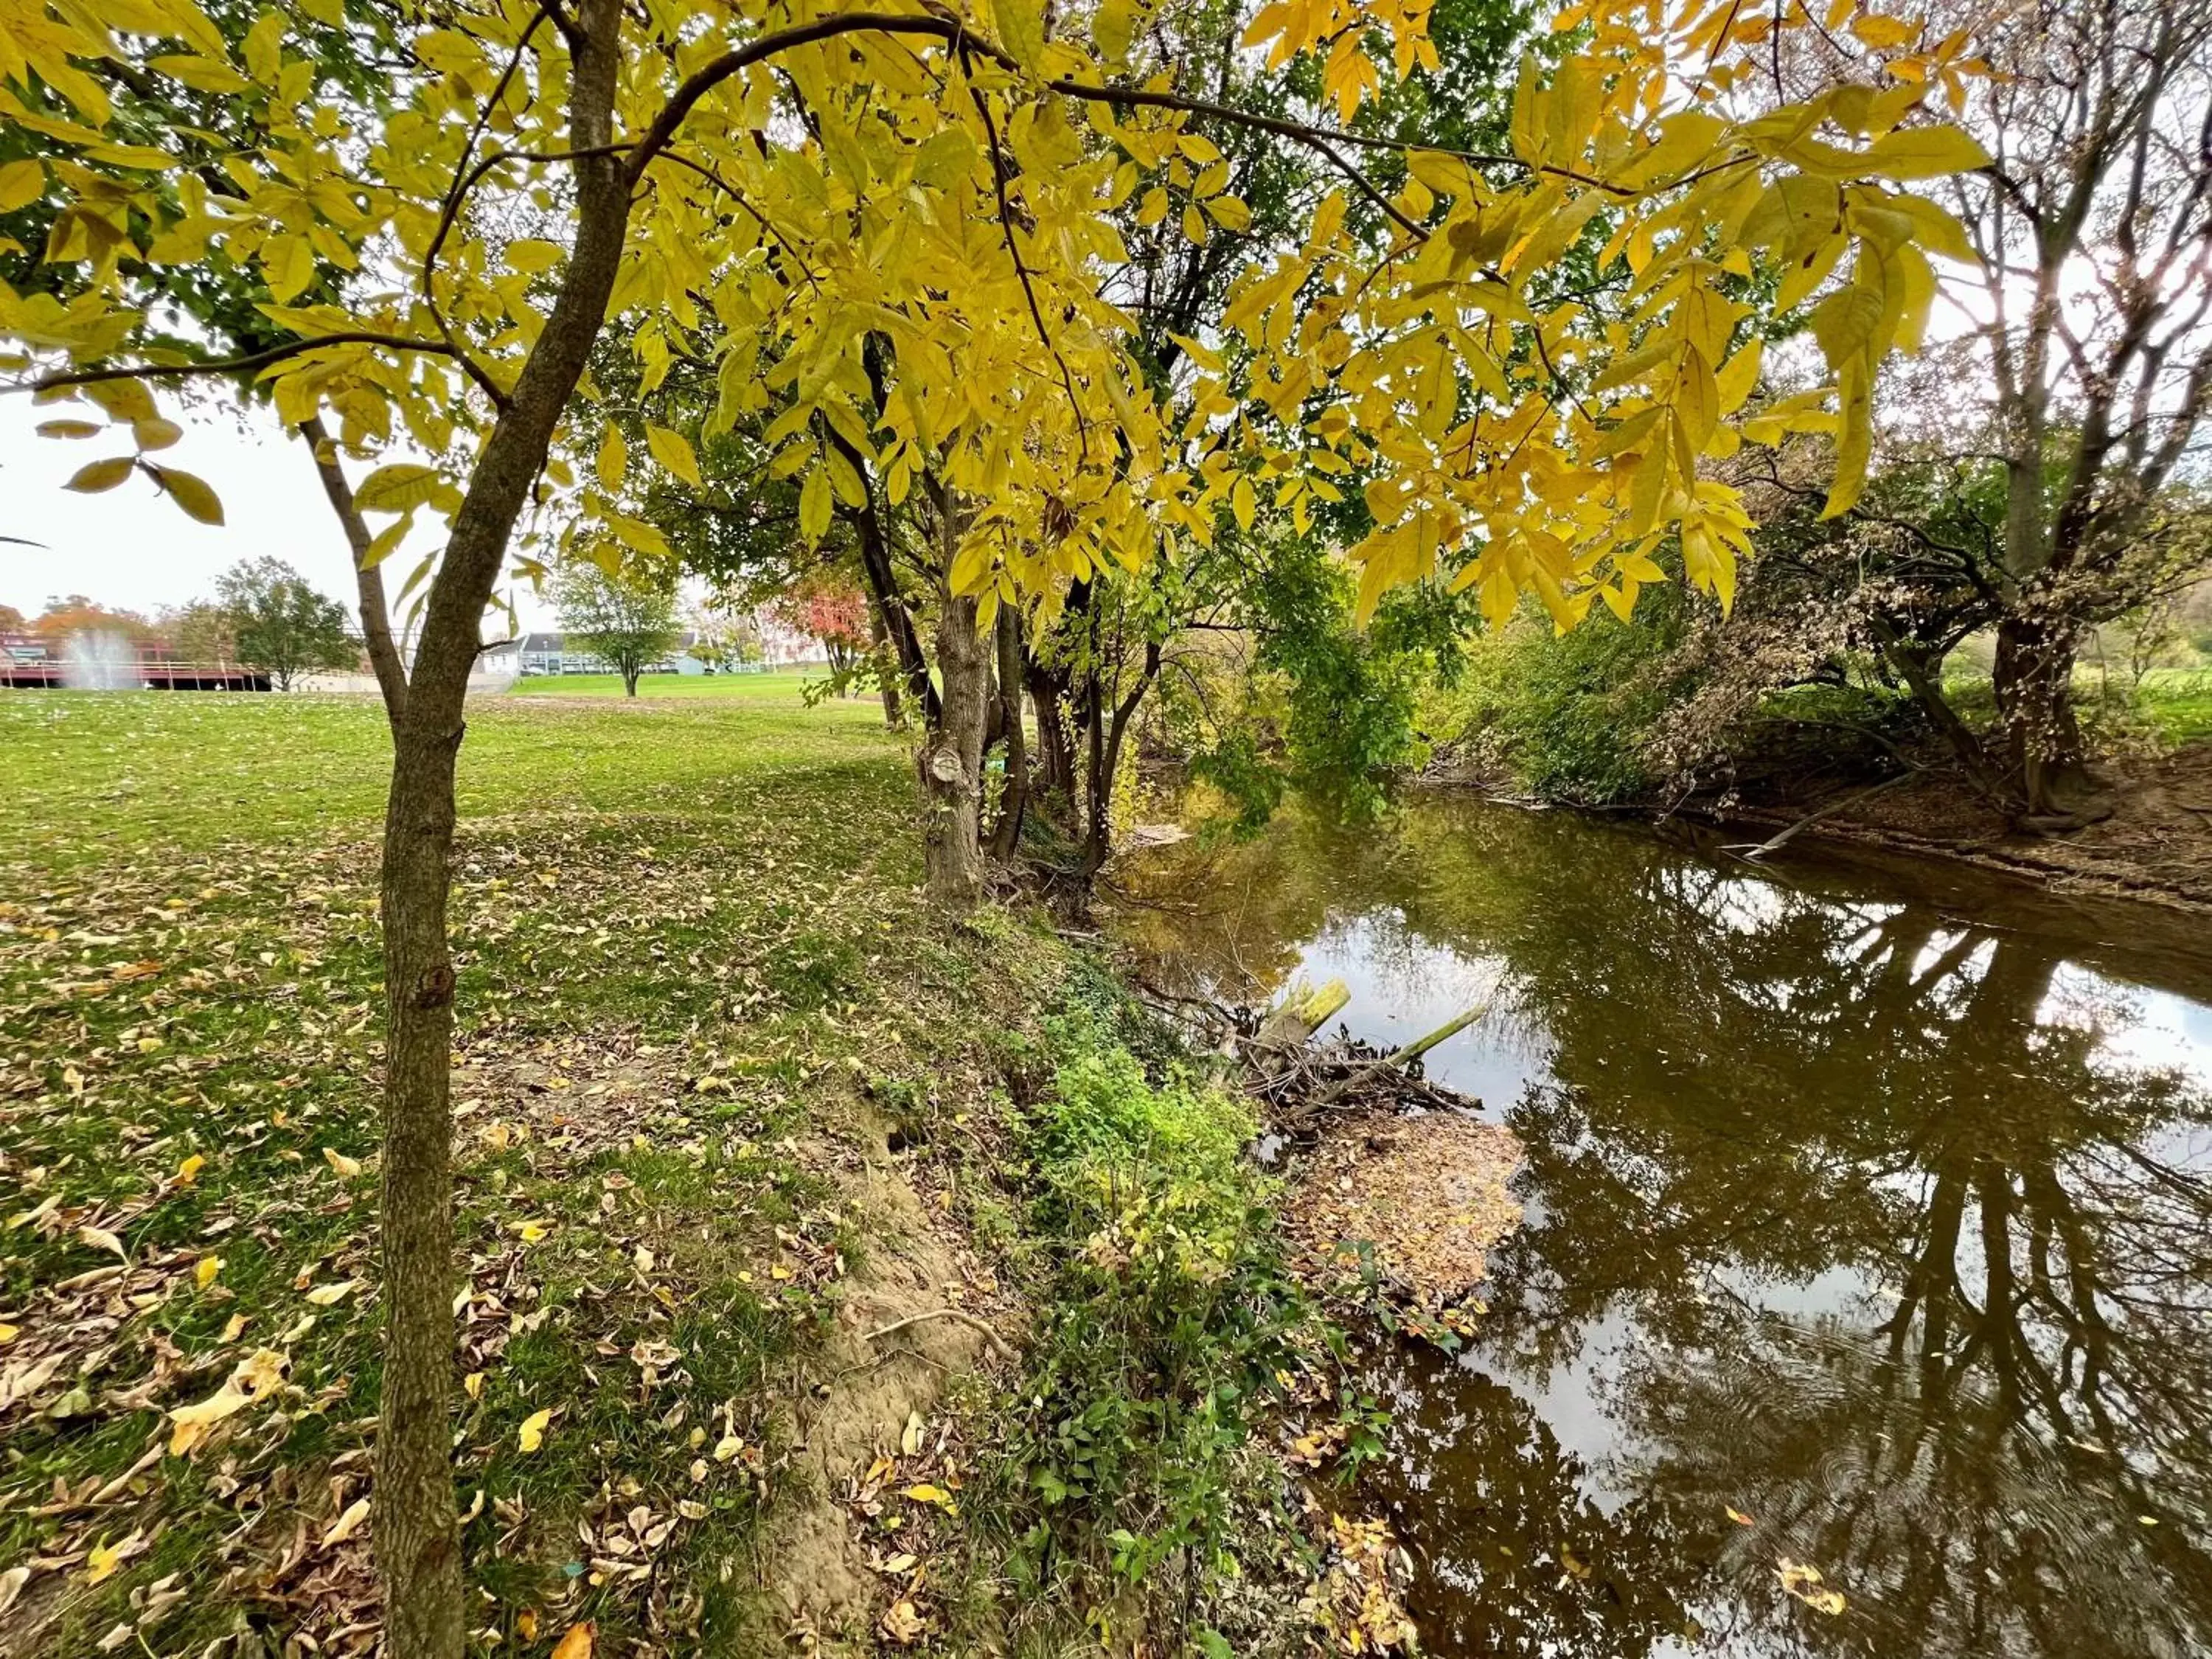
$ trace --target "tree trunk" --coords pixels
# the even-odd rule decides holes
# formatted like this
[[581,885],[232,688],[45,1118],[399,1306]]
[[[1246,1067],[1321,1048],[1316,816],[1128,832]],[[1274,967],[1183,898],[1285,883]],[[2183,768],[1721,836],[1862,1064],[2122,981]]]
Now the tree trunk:
[[621,58],[619,0],[577,0],[568,101],[577,224],[568,272],[544,324],[477,456],[428,597],[402,718],[397,721],[383,858],[381,903],[387,1017],[380,1209],[384,1358],[372,1510],[373,1545],[383,1595],[384,1651],[398,1659],[462,1659],[466,1633],[458,1520],[451,1468],[454,1334],[449,1075],[455,978],[446,941],[456,768],[469,674],[478,654],[483,615],[507,556],[508,541],[606,315],[625,239],[633,182],[613,141],[612,108]]
[[637,695],[637,688],[641,670],[625,665],[621,671],[624,684],[626,696],[635,698]]
[[936,652],[941,690],[939,720],[930,725],[916,757],[924,816],[926,886],[931,904],[955,915],[973,908],[981,896],[982,867],[979,831],[982,741],[986,716],[987,658],[975,599],[953,599],[948,591],[941,596]]
[[1005,744],[1006,781],[1000,805],[1000,815],[992,838],[991,854],[1000,864],[1011,863],[1017,854],[1027,800],[1029,767],[1022,708],[1024,679],[1020,617],[1015,608],[1002,603],[997,615],[995,634],[999,717]]
[[2028,827],[2055,829],[2077,828],[2110,814],[2111,807],[2086,765],[2086,750],[2073,703],[2071,679],[2076,648],[2075,630],[2061,623],[2014,613],[1999,623],[1994,675],[1997,716],[2008,769],[2017,777]]
[[396,726],[404,709],[407,674],[392,636],[380,565],[366,563],[373,539],[338,460],[336,447],[318,415],[301,422],[300,430],[308,444],[326,495],[345,534],[356,573],[357,605],[366,647],[390,722]]
[[1039,757],[1032,788],[1060,811],[1071,805],[1074,787],[1074,756],[1060,702],[1064,687],[1057,674],[1027,652],[1025,676],[1036,720]]
[[386,1589],[386,1651],[444,1659],[461,1653],[465,1637],[459,1535],[450,1464],[450,1410],[454,1358],[449,1073],[454,981],[445,929],[455,812],[454,769],[462,734],[458,697],[432,701],[418,688],[398,729],[386,828],[381,902],[387,1017],[380,1212],[385,1336],[374,1499],[374,1551]]
[[895,731],[903,728],[904,720],[890,633],[885,623],[882,599],[871,589],[867,597],[875,667],[883,707],[886,729]]

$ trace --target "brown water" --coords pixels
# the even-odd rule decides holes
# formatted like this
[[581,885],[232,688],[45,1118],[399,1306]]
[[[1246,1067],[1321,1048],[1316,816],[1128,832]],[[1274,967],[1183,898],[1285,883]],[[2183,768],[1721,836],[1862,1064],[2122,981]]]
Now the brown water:
[[[2212,928],[2145,908],[2072,902],[1936,867],[1805,854],[1762,866],[1641,829],[1431,797],[1382,830],[1346,834],[1293,813],[1256,843],[1218,850],[1188,842],[1133,861],[1120,927],[1170,980],[1255,1000],[1297,974],[1346,979],[1354,1034],[1383,1042],[1427,1031],[1499,981],[1498,1011],[1430,1056],[1429,1073],[1475,1095],[1526,1142],[1524,1229],[1493,1254],[1481,1340],[1457,1358],[1386,1344],[1364,1379],[1395,1420],[1364,1495],[1392,1516],[1420,1569],[1413,1607],[1429,1651],[1457,1655],[2166,1656],[2212,1650]],[[1783,1593],[1778,1561],[1814,1564],[1846,1602],[1831,1617]]]

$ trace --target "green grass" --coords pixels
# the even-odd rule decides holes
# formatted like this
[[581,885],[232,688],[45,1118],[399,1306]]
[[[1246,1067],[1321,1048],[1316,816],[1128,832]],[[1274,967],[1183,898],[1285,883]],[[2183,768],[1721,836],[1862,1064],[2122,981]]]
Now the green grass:
[[[53,871],[136,847],[198,850],[218,843],[292,843],[347,830],[374,831],[382,815],[390,751],[380,709],[371,698],[302,696],[240,697],[160,692],[82,693],[0,691],[0,753],[8,757],[8,788],[0,793],[0,846]],[[764,677],[756,696],[582,704],[495,696],[472,702],[458,773],[463,817],[544,817],[577,811],[702,810],[744,793],[767,772],[819,774],[855,766],[884,772],[894,753],[877,704],[836,700],[810,708],[800,700],[795,676]]]
[[[927,1555],[908,1588],[939,1651],[1080,1651],[1093,1608],[1127,1621],[1135,1596],[1208,1617],[1212,1588],[1310,1566],[1283,1471],[1255,1436],[1291,1323],[1262,1183],[1238,1158],[1243,1111],[1174,1079],[1173,1048],[1044,927],[1003,910],[947,927],[924,910],[910,765],[871,700],[807,704],[793,677],[738,677],[697,698],[488,697],[469,710],[450,925],[461,986],[453,1080],[457,1223],[465,1269],[455,1453],[477,1650],[542,1656],[573,1622],[595,1620],[600,1654],[763,1656],[792,1650],[775,1597],[781,1518],[811,1481],[791,1445],[799,1404],[844,1381],[826,1352],[854,1275],[908,1224],[851,1201],[853,1171],[890,1124],[915,1148],[916,1183],[1011,1294],[1051,1297],[1012,1389],[967,1382],[877,1513],[847,1517],[877,1553]],[[9,1614],[9,1652],[75,1659],[127,1624],[132,1652],[334,1650],[376,1610],[366,1537],[320,1542],[368,1486],[378,1391],[376,872],[387,750],[380,709],[366,698],[0,693],[0,1380],[48,1369],[0,1413],[0,1568],[43,1562]],[[171,1455],[169,1411],[210,1399],[264,1351],[284,1381]],[[1053,1034],[1071,1003],[1115,1009],[1072,1060]],[[958,1513],[924,1515],[895,1489],[918,1478],[958,1482]],[[1140,1282],[1112,1267],[1111,1237],[1144,1242]],[[1127,1432],[1153,1449],[1109,1458],[1075,1443]],[[1297,1585],[1271,1604],[1292,1641]]]
[[[746,696],[651,702],[490,698],[470,709],[452,923],[463,989],[457,1059],[458,1210],[472,1294],[460,1365],[478,1380],[457,1423],[461,1490],[485,1494],[466,1536],[477,1627],[539,1652],[573,1620],[598,1620],[605,1652],[660,1630],[683,1652],[780,1651],[785,1626],[759,1589],[790,1390],[868,1249],[868,1220],[838,1207],[835,1178],[860,1073],[907,1078],[936,1118],[981,1109],[981,1033],[1030,1018],[1057,958],[1048,939],[943,931],[923,916],[909,771],[872,703],[803,704],[793,677]],[[364,1490],[376,1389],[376,856],[386,750],[380,710],[366,699],[0,693],[0,1134],[1,1377],[58,1356],[30,1405],[0,1413],[0,1565],[61,1559],[26,1589],[43,1655],[83,1653],[153,1595],[152,1651],[187,1654],[246,1630],[275,1647],[301,1632],[322,1641],[374,1606],[364,1540],[295,1555]],[[55,1488],[90,1495],[166,1445],[167,1409],[207,1398],[258,1347],[283,1356],[287,1385],[89,1509],[53,1506]],[[600,1571],[638,1510],[660,1526],[649,1578]],[[519,1431],[537,1411],[554,1413],[538,1451],[523,1451]],[[87,1551],[119,1546],[120,1566],[89,1583]],[[720,1462],[710,1451],[732,1433],[750,1449]],[[310,1291],[352,1285],[327,1307]]]
[[[727,700],[759,707],[793,709],[803,707],[807,691],[827,683],[827,670],[818,667],[777,669],[762,672],[706,675],[651,674],[640,678],[638,697]],[[623,696],[624,688],[619,675],[531,676],[518,680],[508,695],[520,696]],[[880,722],[880,702],[872,698],[828,699],[823,705],[861,709]]]

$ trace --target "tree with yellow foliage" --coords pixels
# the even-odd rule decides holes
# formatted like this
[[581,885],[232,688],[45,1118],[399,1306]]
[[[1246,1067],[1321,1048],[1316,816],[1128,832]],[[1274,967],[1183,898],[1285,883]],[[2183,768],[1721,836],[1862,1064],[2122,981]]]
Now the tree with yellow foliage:
[[[1984,162],[1977,145],[1923,112],[1975,72],[1966,41],[1857,9],[1584,0],[1557,20],[1577,44],[1516,88],[1509,149],[1409,152],[1404,185],[1386,197],[1346,159],[1384,141],[1344,127],[1377,88],[1434,64],[1422,0],[1276,0],[1249,18],[1245,48],[1317,66],[1320,104],[1301,118],[1222,107],[1172,89],[1132,0],[1051,12],[1038,0],[879,0],[872,7],[772,0],[436,0],[376,109],[328,89],[273,5],[233,48],[190,0],[0,0],[0,113],[62,149],[0,166],[0,204],[52,198],[46,283],[0,295],[0,369],[47,401],[88,401],[124,444],[82,487],[149,478],[202,517],[220,510],[189,473],[146,453],[173,441],[151,389],[193,377],[253,375],[289,424],[336,422],[319,456],[370,561],[427,514],[444,520],[443,550],[410,583],[422,614],[415,661],[395,695],[381,899],[388,1005],[382,1212],[386,1347],[374,1525],[391,1652],[447,1659],[464,1643],[459,1547],[448,1458],[453,1331],[448,1061],[455,1015],[446,916],[464,695],[484,611],[503,574],[558,552],[665,556],[664,538],[616,505],[616,483],[638,465],[696,482],[692,447],[661,426],[641,455],[610,445],[583,478],[551,457],[600,330],[619,317],[648,400],[678,356],[714,365],[720,423],[780,408],[765,433],[814,537],[840,503],[912,501],[939,554],[938,656],[945,713],[920,757],[931,816],[932,890],[948,907],[973,902],[984,634],[1005,605],[1049,623],[1073,580],[1206,546],[1223,516],[1249,523],[1262,491],[1288,511],[1357,476],[1374,526],[1353,548],[1364,595],[1443,572],[1499,612],[1531,591],[1569,626],[1597,599],[1625,611],[1672,535],[1692,580],[1727,601],[1748,526],[1740,501],[1700,463],[1798,430],[1836,432],[1835,511],[1863,476],[1875,365],[1920,335],[1935,283],[1923,248],[1956,242],[1948,215],[1897,186]],[[1344,178],[1293,244],[1253,247],[1215,327],[1184,343],[1199,375],[1175,421],[1128,351],[1133,320],[1103,290],[1124,251],[1113,213],[1132,198],[1196,241],[1245,229],[1208,126],[1271,131]],[[156,339],[128,293],[135,269],[225,264],[259,273],[276,343],[225,359]],[[117,131],[103,66],[218,92],[259,111],[261,142],[214,154],[198,129]],[[1747,318],[1772,285],[1785,306],[1826,290],[1813,322],[1832,386],[1765,404]],[[1600,316],[1536,282],[1595,222],[1628,302]],[[1863,78],[1778,107],[1783,52],[1814,37],[1843,41]],[[322,27],[349,26],[346,0],[291,0]],[[354,273],[343,309],[312,291],[324,267]]]

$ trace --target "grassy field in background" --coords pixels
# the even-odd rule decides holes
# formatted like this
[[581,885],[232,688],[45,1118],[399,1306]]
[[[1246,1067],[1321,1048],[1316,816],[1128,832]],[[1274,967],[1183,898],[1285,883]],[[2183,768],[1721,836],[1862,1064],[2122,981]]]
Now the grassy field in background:
[[[0,793],[0,859],[28,857],[55,869],[101,858],[118,845],[199,847],[215,840],[275,842],[374,829],[380,821],[388,776],[389,745],[380,705],[364,696],[0,691],[0,754],[6,755],[9,787]],[[471,701],[458,773],[462,817],[635,807],[649,810],[724,799],[763,772],[888,764],[896,750],[883,730],[880,704],[836,700],[807,708],[795,676],[754,677],[748,691],[709,698],[600,699],[588,704],[493,695]]]
[[[826,681],[827,669],[817,666],[778,669],[764,672],[704,675],[651,674],[640,677],[639,699],[715,699],[766,708],[803,708],[805,690]],[[508,695],[519,696],[623,696],[624,688],[619,675],[538,675],[518,678]],[[872,697],[826,699],[823,707],[865,708],[874,711],[880,720],[880,703]]]
[[[933,927],[921,910],[910,775],[872,703],[802,706],[793,676],[694,701],[486,699],[470,708],[452,923],[459,972],[458,1208],[468,1273],[458,1452],[478,1641],[533,1655],[588,1618],[604,1653],[772,1653],[787,1640],[766,1528],[802,1483],[780,1462],[787,1408],[882,1221],[839,1196],[862,1083],[905,1097],[952,1145],[989,1110],[978,1045],[1030,1017],[1056,963],[1045,942]],[[386,742],[369,699],[0,692],[0,1574],[28,1563],[0,1648],[74,1656],[118,1638],[129,1652],[279,1651],[359,1652],[374,1601],[361,1517],[376,1399],[376,862]],[[169,1411],[214,1399],[236,1377],[253,1400],[181,1448]],[[952,1520],[910,1504],[909,1553]],[[954,1479],[921,1456],[898,1466],[907,1482]]]

